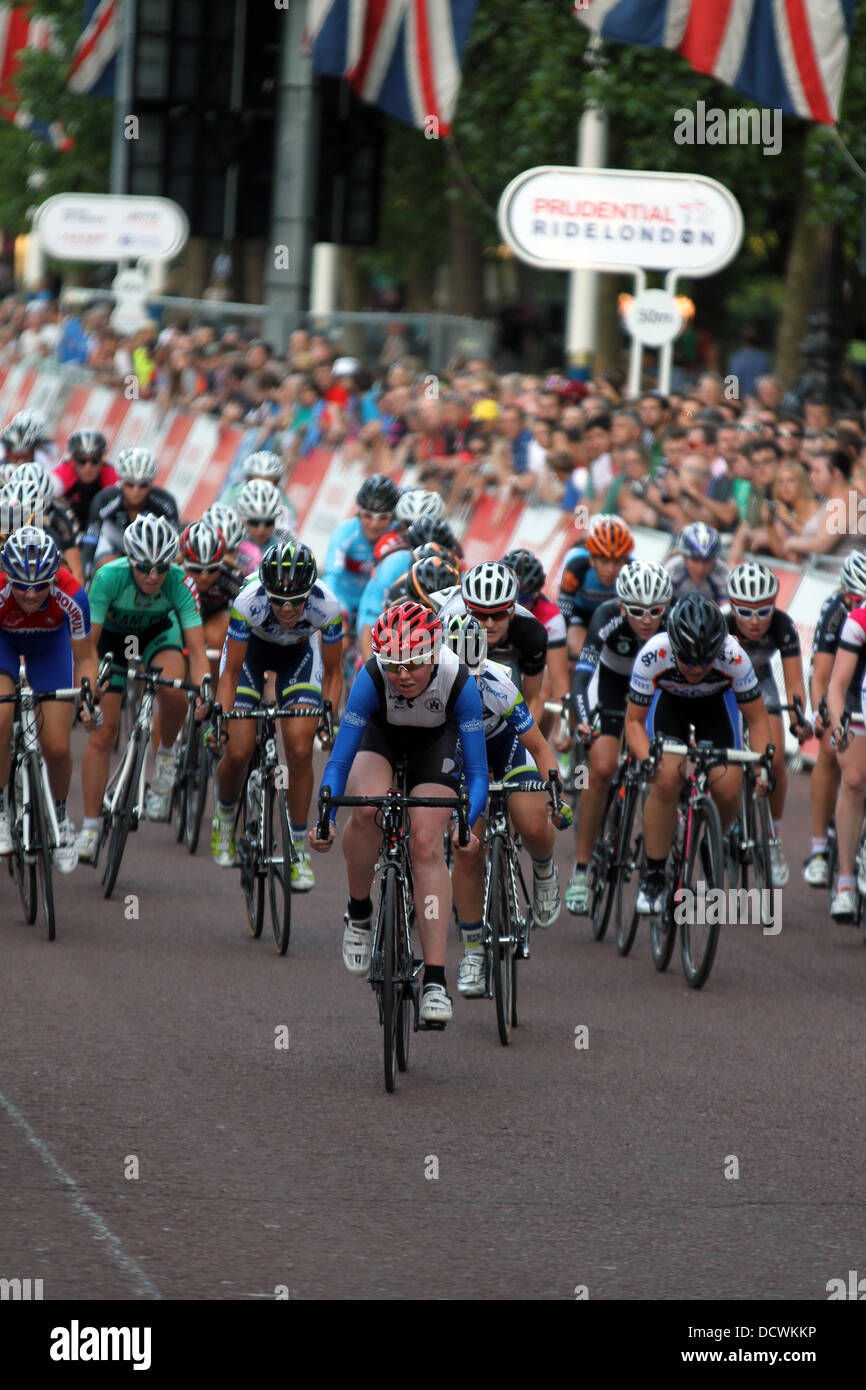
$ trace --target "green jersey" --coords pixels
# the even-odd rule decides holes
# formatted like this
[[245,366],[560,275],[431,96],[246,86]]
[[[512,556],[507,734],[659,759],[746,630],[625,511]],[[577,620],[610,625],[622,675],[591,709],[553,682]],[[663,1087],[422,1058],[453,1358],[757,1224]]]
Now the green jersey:
[[181,629],[201,627],[200,603],[194,581],[177,565],[171,565],[160,588],[154,595],[145,595],[137,586],[128,559],[121,558],[103,565],[95,574],[89,594],[92,623],[102,624],[105,630],[117,632],[140,631],[173,614],[177,615]]

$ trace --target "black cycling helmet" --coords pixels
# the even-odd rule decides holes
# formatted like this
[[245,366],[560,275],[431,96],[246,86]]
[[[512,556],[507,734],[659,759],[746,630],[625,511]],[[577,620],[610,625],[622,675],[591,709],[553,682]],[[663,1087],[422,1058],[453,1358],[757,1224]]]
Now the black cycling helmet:
[[81,429],[70,435],[67,446],[69,454],[74,461],[101,460],[107,451],[107,440],[101,432],[89,429]]
[[298,542],[287,542],[270,546],[265,552],[259,565],[259,577],[268,594],[278,598],[297,597],[307,594],[312,588],[318,577],[317,563],[310,547]]
[[431,596],[439,591],[452,587],[460,582],[459,568],[450,560],[436,555],[414,561],[406,577],[405,585],[406,597],[436,611],[439,605]]
[[513,549],[501,557],[501,563],[512,569],[517,576],[521,596],[532,596],[543,588],[546,576],[543,567],[538,559],[531,551],[524,549]]
[[409,526],[406,534],[409,546],[414,549],[430,542],[434,542],[443,546],[447,550],[462,556],[462,553],[452,529],[446,521],[428,515],[420,517]]
[[710,665],[722,650],[728,633],[726,621],[718,605],[700,592],[692,592],[679,599],[672,609],[667,625],[667,633],[674,655],[688,665],[701,667]]
[[365,480],[356,496],[356,500],[360,509],[378,513],[391,514],[394,510],[399,495],[397,487],[391,478],[383,474],[373,474]]

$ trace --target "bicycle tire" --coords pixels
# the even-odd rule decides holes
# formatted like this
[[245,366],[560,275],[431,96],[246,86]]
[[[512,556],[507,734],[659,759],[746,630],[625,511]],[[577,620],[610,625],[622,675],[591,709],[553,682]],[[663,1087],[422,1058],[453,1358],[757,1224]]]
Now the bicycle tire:
[[513,957],[509,894],[506,879],[507,863],[499,835],[494,840],[490,855],[489,931],[492,960],[493,992],[495,1001],[498,1033],[501,1044],[506,1047],[510,1041],[512,1010],[513,970]]
[[[267,865],[268,893],[273,934],[276,948],[281,956],[285,955],[289,944],[291,925],[291,869],[293,858],[293,849],[288,816],[285,791],[269,780],[266,789],[266,802],[265,831],[266,843],[264,857]],[[282,863],[274,864],[275,853]]]
[[207,792],[210,775],[210,751],[203,745],[201,731],[196,746],[198,750],[195,759],[194,779],[187,800],[185,834],[189,854],[195,854],[198,847],[205,808],[207,800]]
[[644,859],[644,841],[641,797],[636,786],[629,785],[626,791],[616,855],[615,889],[616,899],[616,926],[615,939],[618,952],[623,958],[630,953],[636,937],[639,921],[636,905],[640,876]]
[[12,825],[14,872],[26,922],[30,925],[34,924],[38,913],[37,870],[35,861],[28,861],[25,854],[22,835],[22,822],[18,819],[19,807],[23,816],[23,795],[21,763],[14,767],[9,786],[13,795],[12,814],[10,818]]
[[750,812],[750,834],[754,840],[753,863],[756,889],[760,890],[759,907],[760,923],[762,927],[772,926],[772,909],[765,915],[763,889],[772,890],[772,865],[769,842],[773,837],[773,832],[767,796],[752,801]]
[[104,898],[109,900],[115,886],[130,829],[141,773],[147,753],[147,742],[141,735],[141,731],[137,727],[132,736],[138,745],[132,763],[132,769],[121,798],[121,802],[110,830],[106,864],[103,878]]
[[31,783],[39,788],[33,799],[33,807],[37,841],[36,853],[38,874],[41,884],[41,893],[48,938],[50,942],[56,940],[56,922],[53,887],[53,867],[51,853],[49,821],[44,802],[41,782],[36,781],[37,767],[31,771]]
[[395,978],[396,968],[395,952],[397,901],[396,871],[390,864],[382,871],[385,879],[382,900],[383,921],[381,937],[382,957],[382,996],[383,1052],[385,1087],[387,1093],[394,1093],[396,1076],[397,1026],[401,987]]
[[[704,881],[708,890],[724,886],[721,821],[717,807],[709,796],[702,796],[692,808],[692,823],[688,859],[683,885],[692,892],[691,903],[695,903],[695,889],[697,882]],[[681,957],[683,972],[690,987],[694,989],[702,988],[709,976],[716,952],[720,930],[719,921],[700,924],[694,920],[690,921],[688,912],[682,921],[681,940]]]
[[[258,873],[258,854],[256,848],[256,839],[258,831],[258,822],[253,823],[248,818],[247,782],[245,782],[240,801],[235,826],[235,840],[240,860],[241,884],[249,932],[254,939],[260,938],[263,930],[265,897],[265,875]],[[242,828],[238,835],[238,825]]]
[[401,893],[398,897],[398,915],[395,924],[395,957],[397,978],[401,981],[400,998],[396,1023],[396,1056],[398,1071],[405,1073],[408,1067],[411,1034],[414,1026],[414,1012],[411,983],[414,961],[414,955],[411,948],[411,934],[412,920],[406,921],[406,899]]
[[589,916],[594,939],[600,941],[605,937],[614,901],[612,868],[621,818],[622,805],[620,797],[621,785],[615,777],[608,790],[600,832],[589,866],[590,896]]
[[[671,961],[676,937],[676,922],[674,916],[674,898],[676,890],[681,886],[683,870],[684,835],[681,848],[675,849],[680,837],[678,833],[679,826],[677,821],[675,828],[671,859],[666,875],[666,882],[663,906],[661,914],[650,921],[650,939],[653,962],[656,970],[660,973],[666,971]],[[682,807],[677,808],[677,819],[685,813]]]

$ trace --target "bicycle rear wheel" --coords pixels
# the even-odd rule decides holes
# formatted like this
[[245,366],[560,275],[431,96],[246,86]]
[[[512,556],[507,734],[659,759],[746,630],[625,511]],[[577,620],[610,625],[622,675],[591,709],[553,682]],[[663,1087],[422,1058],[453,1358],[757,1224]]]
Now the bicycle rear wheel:
[[175,817],[176,842],[181,844],[185,835],[192,776],[192,762],[194,751],[190,744],[190,730],[187,724],[184,730],[183,747],[172,793],[170,814]]
[[627,956],[631,951],[637,932],[639,921],[636,905],[640,877],[644,863],[643,807],[639,789],[630,785],[626,792],[626,799],[621,821],[615,863],[616,927],[616,944],[620,956]]
[[414,957],[411,945],[411,934],[412,920],[406,921],[406,902],[402,893],[398,893],[397,898],[399,906],[395,929],[395,975],[401,982],[400,999],[396,1030],[396,1055],[398,1070],[403,1072],[407,1071],[411,1036],[414,1024],[414,1010],[411,984],[414,964]]
[[496,1007],[497,1024],[500,1042],[504,1046],[509,1045],[512,1022],[514,944],[510,895],[508,885],[508,862],[501,840],[498,835],[494,839],[490,855],[488,908],[492,958],[493,990]]
[[23,770],[20,763],[14,768],[14,774],[10,781],[13,800],[11,811],[14,871],[26,923],[34,924],[38,911],[37,870],[35,859],[26,856],[23,840],[23,823],[24,801]]
[[291,872],[293,849],[288,816],[285,790],[275,787],[273,781],[269,780],[266,787],[265,844],[263,857],[267,867],[268,889],[272,927],[276,949],[280,955],[285,955],[289,943],[291,924]]
[[238,810],[238,815],[235,825],[235,841],[240,862],[241,884],[249,932],[256,940],[260,937],[263,930],[266,874],[258,872],[260,849],[257,845],[259,823],[257,815],[251,814],[256,808],[250,806],[247,787],[245,783]]
[[653,962],[657,971],[665,972],[671,960],[676,938],[676,924],[674,916],[674,899],[676,891],[682,884],[684,873],[683,858],[684,828],[680,819],[687,813],[682,806],[678,807],[670,862],[667,873],[662,913],[650,921],[650,940]]
[[719,921],[701,923],[697,920],[700,915],[718,917],[718,913],[698,912],[697,883],[704,881],[707,890],[724,887],[724,878],[721,824],[718,810],[709,796],[703,796],[691,809],[691,831],[687,864],[682,886],[690,890],[690,895],[686,902],[689,909],[684,915],[681,936],[681,956],[683,971],[689,985],[695,989],[701,988],[709,976],[716,951],[720,928]]
[[399,894],[395,869],[388,865],[383,872],[385,879],[381,902],[381,910],[383,914],[382,930],[380,938],[382,953],[382,1010],[384,1074],[386,1093],[393,1093],[395,1088],[397,1052],[397,1036],[401,1009],[402,987],[397,977],[396,940],[398,933]]
[[755,888],[760,891],[759,906],[760,922],[762,926],[772,926],[772,907],[765,912],[764,890],[772,891],[772,863],[770,853],[770,841],[773,837],[773,831],[768,800],[766,796],[749,801],[749,831],[753,846],[752,856],[755,880]]
[[137,727],[132,736],[136,746],[129,772],[110,831],[106,865],[103,877],[104,898],[110,898],[114,889],[132,822],[138,789],[147,751],[147,742]]
[[621,819],[622,807],[621,793],[625,791],[615,779],[609,788],[600,832],[588,870],[590,886],[590,917],[593,935],[596,940],[602,940],[607,931],[614,900],[614,882],[612,872]]

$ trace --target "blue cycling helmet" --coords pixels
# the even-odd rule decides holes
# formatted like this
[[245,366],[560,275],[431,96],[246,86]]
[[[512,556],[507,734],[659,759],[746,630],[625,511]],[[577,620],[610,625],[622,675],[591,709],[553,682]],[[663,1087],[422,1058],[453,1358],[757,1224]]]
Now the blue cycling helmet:
[[58,572],[61,563],[59,551],[53,539],[43,530],[34,526],[23,526],[12,533],[6,542],[0,558],[4,572],[13,583],[26,584],[40,584],[50,582]]
[[679,547],[683,553],[693,558],[701,560],[708,560],[714,558],[720,550],[722,545],[721,536],[715,528],[702,522],[695,522],[684,528],[679,538]]

